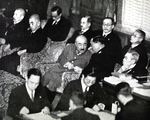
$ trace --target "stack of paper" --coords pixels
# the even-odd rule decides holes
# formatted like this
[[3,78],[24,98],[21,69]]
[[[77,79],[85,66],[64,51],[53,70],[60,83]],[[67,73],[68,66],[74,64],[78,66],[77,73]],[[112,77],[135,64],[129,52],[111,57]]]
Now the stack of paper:
[[121,82],[125,82],[130,83],[128,84],[132,87],[140,87],[144,86],[140,84],[139,85],[138,80],[131,78],[126,77],[124,78],[120,78],[112,76],[108,77],[106,77],[105,76],[104,81],[109,83],[113,85],[116,85],[120,83]]
[[150,97],[150,89],[139,88],[135,88],[134,87],[133,92],[139,94],[143,96]]

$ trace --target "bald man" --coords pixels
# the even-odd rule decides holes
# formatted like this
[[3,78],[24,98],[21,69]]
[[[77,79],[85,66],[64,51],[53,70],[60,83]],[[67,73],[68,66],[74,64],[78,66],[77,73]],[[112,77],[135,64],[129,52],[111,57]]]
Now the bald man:
[[39,15],[38,14],[34,14],[30,16],[29,20],[30,30],[28,32],[28,37],[29,37],[27,42],[26,51],[28,53],[35,53],[39,52],[44,48],[46,43],[47,43],[47,38],[43,33],[41,28],[40,27],[41,24]]
[[9,25],[5,33],[5,38],[7,43],[10,44],[12,50],[14,48],[18,48],[22,49],[24,48],[24,44],[22,43],[26,40],[27,34],[27,27],[28,27],[27,23],[25,19],[25,13],[24,9],[20,8],[19,8],[14,11],[13,20],[13,24]]
[[91,57],[92,53],[88,50],[87,49],[87,40],[85,36],[81,35],[77,36],[77,37],[75,41],[75,44],[71,44],[67,45],[62,53],[59,57],[58,60],[58,64],[51,68],[43,77],[43,85],[48,87],[50,91],[56,91],[57,88],[61,86],[60,85],[62,80],[62,73],[66,71],[74,71],[78,73],[81,73],[83,68],[87,65]]
[[15,75],[16,75],[20,74],[17,71],[17,67],[20,63],[20,56],[22,52],[23,54],[23,50],[26,49],[27,32],[28,25],[27,24],[25,18],[25,11],[21,8],[19,8],[14,11],[14,12],[12,24],[8,26],[6,31],[4,37],[6,40],[6,44],[10,44],[10,49],[12,49],[16,52],[13,52],[12,54],[5,56],[0,59],[0,70],[4,70]]

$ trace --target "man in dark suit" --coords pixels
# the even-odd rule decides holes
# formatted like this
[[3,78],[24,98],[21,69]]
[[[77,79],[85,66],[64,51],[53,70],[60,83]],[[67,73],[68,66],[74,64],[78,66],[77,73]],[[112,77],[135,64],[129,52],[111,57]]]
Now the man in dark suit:
[[95,31],[95,35],[98,36],[104,37],[105,50],[107,58],[108,63],[110,63],[109,66],[109,70],[105,76],[102,76],[101,80],[103,77],[107,77],[111,75],[111,71],[112,72],[114,71],[114,67],[116,63],[121,63],[122,61],[122,50],[121,41],[119,37],[117,37],[119,36],[115,34],[113,30],[114,28],[114,22],[113,18],[107,17],[103,19],[102,30]]
[[115,90],[116,88],[116,94],[118,99],[123,105],[120,112],[119,113],[118,112],[116,116],[116,120],[150,120],[150,108],[147,106],[143,106],[140,104],[135,100],[134,99],[131,93],[131,88],[128,83],[124,82],[120,83],[116,86]]
[[45,34],[43,34],[43,32],[41,28],[40,27],[41,24],[39,15],[38,14],[34,14],[30,16],[29,20],[30,30],[29,30],[27,43],[26,50],[27,53],[36,53],[41,51],[45,46],[47,42],[47,38]]
[[84,103],[84,95],[82,93],[78,92],[74,92],[74,94],[73,92],[69,102],[70,110],[73,110],[73,112],[67,116],[60,118],[63,120],[93,120],[91,119],[95,120],[99,120],[99,117],[96,115],[94,115],[85,111],[83,107]]
[[69,98],[70,98],[72,93],[76,91],[79,92],[83,93],[85,95],[85,99],[86,101],[84,105],[84,107],[88,107],[92,108],[94,105],[99,103],[100,102],[105,104],[106,102],[105,94],[104,93],[101,87],[100,88],[100,84],[95,84],[96,80],[95,74],[93,73],[89,73],[87,74],[82,74],[81,79],[72,81],[68,83],[66,87],[65,88],[57,107],[56,106],[56,110],[68,110],[69,108]]
[[8,115],[12,117],[13,118],[20,115],[33,113],[42,112],[46,114],[49,114],[50,112],[49,108],[50,104],[47,99],[47,95],[45,89],[40,85],[41,73],[38,69],[33,68],[28,71],[26,83],[12,90],[11,94],[10,94],[8,106],[8,112],[7,110]]
[[87,38],[88,44],[88,48],[90,45],[90,41],[92,37],[94,37],[93,31],[92,31],[90,27],[91,27],[92,21],[91,17],[89,16],[84,16],[81,18],[80,27],[81,27],[80,30],[76,30],[71,38],[68,39],[67,43],[75,43],[75,40],[77,36],[81,34],[85,36]]
[[68,20],[62,16],[62,9],[58,6],[56,6],[52,8],[51,11],[51,16],[52,16],[48,21],[43,30],[44,30],[44,32],[47,36],[48,37],[53,41],[64,41],[67,37],[69,33],[71,27],[71,23],[68,21],[70,20]]

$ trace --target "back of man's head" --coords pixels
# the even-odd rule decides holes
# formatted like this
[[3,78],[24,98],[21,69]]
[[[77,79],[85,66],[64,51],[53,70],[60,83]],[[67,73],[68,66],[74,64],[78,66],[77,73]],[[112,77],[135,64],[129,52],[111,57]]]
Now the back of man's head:
[[125,97],[130,96],[132,95],[131,92],[131,88],[129,84],[125,82],[120,82],[122,83],[117,84],[115,88],[115,91],[117,96],[121,94],[122,95],[127,96]]
[[84,99],[85,101],[84,96],[81,92],[73,92],[71,97],[70,100],[72,100],[73,104],[78,108],[79,107],[83,107],[84,103]]
[[29,69],[27,74],[28,80],[32,74],[33,75],[40,76],[41,79],[42,75],[40,71],[41,70],[39,70],[35,68],[30,68],[32,69]]

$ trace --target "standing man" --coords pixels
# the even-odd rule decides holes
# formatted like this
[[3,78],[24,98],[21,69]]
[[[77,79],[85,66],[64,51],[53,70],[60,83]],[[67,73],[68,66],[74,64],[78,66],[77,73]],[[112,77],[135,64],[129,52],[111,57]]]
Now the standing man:
[[62,16],[62,9],[58,6],[56,6],[52,8],[51,11],[51,17],[48,21],[43,30],[44,30],[44,32],[48,38],[49,37],[52,41],[64,41],[67,37],[69,33],[71,27],[71,23],[68,21],[70,20],[68,20]]
[[87,49],[87,39],[82,35],[80,35],[76,38],[75,43],[76,44],[71,44],[67,45],[61,55],[59,56],[58,60],[58,64],[57,64],[50,69],[43,77],[43,86],[46,86],[46,84],[51,91],[56,91],[57,88],[61,86],[60,85],[62,81],[62,73],[65,72],[70,71],[74,71],[78,73],[81,73],[83,69],[88,63],[91,57],[92,53],[88,50]]
[[47,99],[47,95],[45,89],[40,85],[41,73],[38,69],[33,68],[28,71],[26,83],[22,85],[17,87],[13,90],[12,91],[10,95],[8,106],[8,115],[14,118],[17,116],[25,114],[35,113],[40,112],[42,111],[43,113],[48,114],[50,113],[50,109],[49,108],[50,104]]
[[116,63],[120,63],[122,62],[121,57],[122,59],[122,50],[121,41],[119,37],[115,34],[113,30],[114,28],[114,22],[113,18],[107,17],[106,18],[105,17],[103,21],[102,28],[104,30],[100,30],[95,32],[96,36],[100,36],[104,37],[105,50],[107,58],[108,63],[110,63],[109,66],[109,72],[108,70],[107,75],[102,77],[103,79],[103,77],[107,77],[112,74],[110,73],[114,71],[114,67]]
[[90,45],[90,41],[92,37],[94,37],[93,31],[91,29],[92,20],[90,16],[83,16],[81,19],[80,26],[80,30],[75,31],[72,37],[68,39],[67,43],[75,43],[75,40],[77,36],[81,34],[82,35],[83,35],[87,38],[88,44],[88,48]]

